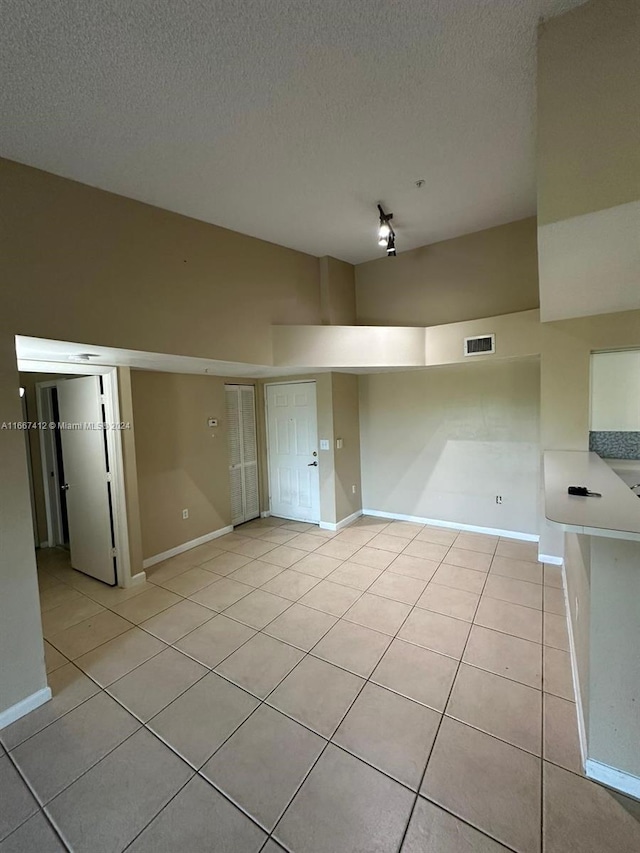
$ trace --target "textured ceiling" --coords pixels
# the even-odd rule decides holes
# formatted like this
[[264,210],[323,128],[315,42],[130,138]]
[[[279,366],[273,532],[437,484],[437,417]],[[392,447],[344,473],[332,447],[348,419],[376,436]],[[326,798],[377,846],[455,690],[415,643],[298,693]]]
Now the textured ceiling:
[[[358,262],[381,255],[375,240],[376,202],[381,201],[394,212],[399,251],[527,216],[535,211],[534,139],[536,26],[539,19],[581,4],[581,0],[182,0],[0,0],[0,155],[79,181],[306,252]],[[420,178],[426,182],[419,191],[413,183]]]

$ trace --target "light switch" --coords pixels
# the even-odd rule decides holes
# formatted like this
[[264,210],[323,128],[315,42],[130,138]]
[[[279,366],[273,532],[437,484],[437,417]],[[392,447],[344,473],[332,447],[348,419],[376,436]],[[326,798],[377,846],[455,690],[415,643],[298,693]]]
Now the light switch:
[[330,444],[329,440],[325,439],[320,439],[319,446],[320,444],[320,450],[328,451],[330,448]]
[[336,449],[339,450],[343,448],[343,439],[339,438],[337,439],[336,440]]

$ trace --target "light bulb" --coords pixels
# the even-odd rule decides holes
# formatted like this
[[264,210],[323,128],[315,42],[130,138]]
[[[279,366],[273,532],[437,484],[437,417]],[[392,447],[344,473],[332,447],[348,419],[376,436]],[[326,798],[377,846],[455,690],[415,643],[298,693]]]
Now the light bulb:
[[380,236],[378,241],[378,245],[382,247],[386,247],[387,243],[387,238],[383,236]]
[[385,241],[389,236],[391,232],[390,226],[385,222],[381,222],[379,229],[378,235],[380,240]]

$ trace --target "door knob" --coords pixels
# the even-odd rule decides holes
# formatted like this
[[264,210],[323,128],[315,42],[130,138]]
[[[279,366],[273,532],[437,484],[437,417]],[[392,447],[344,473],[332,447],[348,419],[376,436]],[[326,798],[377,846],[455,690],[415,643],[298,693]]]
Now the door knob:
[[315,461],[311,463],[309,463],[307,467],[317,467],[319,462]]
[[69,490],[69,484],[66,483],[60,487],[61,491],[65,491]]

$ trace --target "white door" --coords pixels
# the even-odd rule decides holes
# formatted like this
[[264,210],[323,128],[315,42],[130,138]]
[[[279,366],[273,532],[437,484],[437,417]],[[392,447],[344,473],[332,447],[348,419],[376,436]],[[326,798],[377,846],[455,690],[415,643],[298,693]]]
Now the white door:
[[[73,568],[111,585],[116,582],[110,487],[105,433],[100,429],[64,428],[60,431],[62,450],[69,530],[71,564]],[[65,424],[101,424],[105,419],[99,375],[62,381],[57,385],[60,420]]]
[[319,519],[319,487],[316,395],[316,382],[266,385],[270,497],[270,509],[274,516],[317,523]]
[[225,388],[229,455],[229,471],[231,496],[232,524],[237,525],[259,516],[257,445],[257,437],[255,407],[255,390],[253,386],[243,386],[229,385]]

